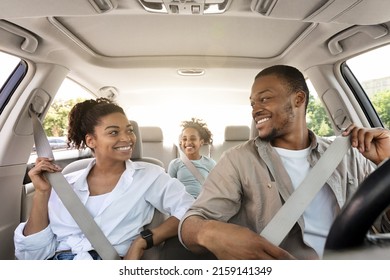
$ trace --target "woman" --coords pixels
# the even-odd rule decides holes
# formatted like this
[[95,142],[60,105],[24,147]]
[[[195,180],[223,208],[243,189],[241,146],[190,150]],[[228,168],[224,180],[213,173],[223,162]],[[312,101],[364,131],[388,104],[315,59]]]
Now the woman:
[[[134,162],[130,160],[136,139],[132,126],[121,107],[104,98],[94,100],[89,100],[76,104],[70,112],[69,119],[68,141],[76,148],[91,148],[95,158],[86,169],[74,172],[65,176],[68,181],[82,201],[119,255],[125,259],[140,259],[146,249],[152,245],[157,245],[168,238],[176,236],[179,220],[194,200],[185,190],[184,186],[178,181],[171,178],[159,166],[142,162]],[[34,167],[28,172],[35,189],[31,213],[26,223],[21,223],[15,231],[15,254],[18,259],[101,259],[68,212],[44,176],[42,172],[59,172],[60,168],[49,158],[38,158]],[[170,216],[166,221],[152,230],[152,240],[146,240],[139,235],[143,227],[151,221],[155,208]]]
[[[202,156],[200,153],[201,146],[205,144],[212,144],[212,134],[205,123],[201,119],[192,118],[191,120],[182,122],[182,131],[180,141],[180,147],[186,157],[190,160],[190,164],[193,164],[203,177],[206,178],[212,168],[215,166],[216,162],[211,158],[206,156]],[[171,161],[168,167],[168,172],[171,177],[178,178],[186,187],[187,192],[191,194],[195,198],[198,196],[201,190],[202,184],[190,170],[186,165],[182,158],[178,158]]]

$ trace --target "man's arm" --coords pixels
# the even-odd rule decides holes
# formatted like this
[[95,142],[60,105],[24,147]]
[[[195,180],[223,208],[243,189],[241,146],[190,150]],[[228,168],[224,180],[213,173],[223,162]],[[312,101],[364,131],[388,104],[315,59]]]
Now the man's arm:
[[181,240],[187,248],[196,253],[204,253],[206,249],[213,253],[219,259],[241,259],[245,260],[254,259],[295,259],[288,252],[272,244],[258,234],[244,227],[233,224],[212,220],[206,220],[198,216],[190,216],[183,221],[181,227]]
[[351,142],[352,147],[357,148],[363,156],[378,165],[386,159],[390,157],[390,131],[386,129],[382,128],[366,128],[358,127],[354,125],[351,125],[343,132],[343,136],[350,136]]
[[[350,135],[352,147],[357,148],[362,155],[377,165],[378,165],[390,157],[390,131],[386,129],[382,128],[364,128],[358,127],[352,124],[343,132],[343,136],[347,136]],[[385,225],[382,229],[386,232],[390,229],[390,209],[385,212],[385,216],[381,223]]]

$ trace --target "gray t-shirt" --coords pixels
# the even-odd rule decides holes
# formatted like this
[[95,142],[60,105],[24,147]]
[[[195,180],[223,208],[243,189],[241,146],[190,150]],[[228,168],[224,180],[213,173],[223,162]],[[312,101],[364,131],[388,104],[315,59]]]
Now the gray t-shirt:
[[[178,158],[171,161],[168,167],[168,172],[170,176],[178,179],[185,185],[187,192],[191,194],[195,199],[199,194],[202,187],[201,183],[197,180],[191,172],[186,166],[184,162],[179,158]],[[214,160],[210,158],[205,156],[201,156],[200,160],[190,160],[203,176],[205,179],[211,170],[216,164]]]

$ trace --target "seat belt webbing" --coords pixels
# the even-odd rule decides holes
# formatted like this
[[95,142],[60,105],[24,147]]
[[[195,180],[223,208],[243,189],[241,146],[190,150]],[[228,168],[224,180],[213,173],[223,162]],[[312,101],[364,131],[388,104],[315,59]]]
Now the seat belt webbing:
[[205,180],[205,178],[204,177],[191,161],[188,158],[184,152],[182,151],[180,146],[177,146],[178,149],[180,154],[180,158],[184,163],[189,170],[193,175],[200,183],[202,186]]
[[[60,198],[64,205],[97,252],[103,260],[107,260],[120,259],[119,255],[90,214],[71,187],[61,172],[57,172],[55,173],[46,173],[44,174],[51,184],[52,187]],[[34,138],[37,154],[40,157],[54,158],[51,148],[46,136],[42,125],[37,115],[30,109],[30,114],[32,119]]]
[[323,155],[311,170],[300,185],[283,205],[272,219],[266,226],[260,234],[262,236],[275,245],[279,246],[280,244],[287,235],[317,193],[326,182],[351,146],[349,137],[338,136],[328,148]]

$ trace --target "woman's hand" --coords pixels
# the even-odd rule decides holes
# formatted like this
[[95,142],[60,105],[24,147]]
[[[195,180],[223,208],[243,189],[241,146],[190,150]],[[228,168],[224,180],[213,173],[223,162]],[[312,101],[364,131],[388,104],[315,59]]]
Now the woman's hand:
[[52,173],[61,171],[61,169],[58,165],[54,164],[53,159],[41,157],[36,158],[35,166],[28,172],[28,174],[33,184],[36,191],[46,192],[51,190],[51,187],[49,182],[44,175],[45,171],[46,172]]
[[24,235],[27,236],[38,232],[42,230],[47,227],[49,223],[48,212],[48,203],[51,191],[51,186],[49,182],[44,175],[45,172],[53,173],[62,170],[59,166],[53,163],[53,159],[38,157],[36,161],[35,165],[28,173],[33,184],[35,189],[30,215],[23,231]]
[[138,260],[142,257],[147,246],[146,240],[145,240],[140,236],[133,241],[127,253],[123,259],[126,260]]
[[[157,246],[169,238],[173,237],[177,235],[179,220],[175,217],[171,216],[158,226],[152,229],[152,234],[153,242],[154,246]],[[124,259],[140,259],[143,255],[147,247],[147,241],[140,236],[138,236],[132,243]]]

